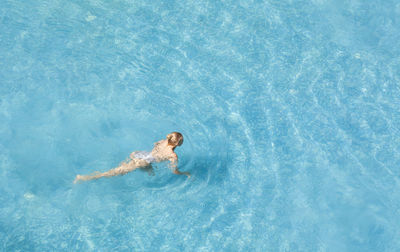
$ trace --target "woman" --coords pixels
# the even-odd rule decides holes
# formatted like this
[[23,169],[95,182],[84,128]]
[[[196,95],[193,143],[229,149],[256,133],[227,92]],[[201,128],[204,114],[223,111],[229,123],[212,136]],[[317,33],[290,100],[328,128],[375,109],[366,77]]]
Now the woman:
[[170,161],[169,167],[172,168],[174,174],[185,175],[190,177],[190,173],[186,172],[180,172],[177,167],[178,158],[174,150],[178,146],[182,145],[183,141],[183,137],[181,133],[177,132],[173,132],[168,134],[166,138],[155,143],[152,152],[140,151],[136,151],[130,154],[130,160],[120,163],[122,164],[118,167],[103,173],[96,172],[95,174],[91,175],[77,175],[74,181],[75,184],[80,181],[84,181],[98,179],[102,177],[110,177],[114,176],[123,175],[136,169],[139,168],[146,170],[151,170],[151,164],[157,162]]

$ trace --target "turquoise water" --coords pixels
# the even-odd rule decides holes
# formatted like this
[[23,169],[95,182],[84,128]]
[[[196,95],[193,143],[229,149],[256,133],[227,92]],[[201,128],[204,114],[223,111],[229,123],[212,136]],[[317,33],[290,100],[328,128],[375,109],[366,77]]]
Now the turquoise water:
[[[301,1],[101,1],[27,1],[1,0],[0,5],[0,251],[374,251],[400,251],[400,45],[400,4],[396,1],[335,1],[323,0]],[[180,170],[193,173],[189,179],[172,174],[164,164],[158,165],[154,177],[142,172],[75,185],[71,184],[76,175],[107,170],[116,166],[134,150],[150,150],[153,143],[172,131],[181,131],[186,141],[177,150],[180,160]]]

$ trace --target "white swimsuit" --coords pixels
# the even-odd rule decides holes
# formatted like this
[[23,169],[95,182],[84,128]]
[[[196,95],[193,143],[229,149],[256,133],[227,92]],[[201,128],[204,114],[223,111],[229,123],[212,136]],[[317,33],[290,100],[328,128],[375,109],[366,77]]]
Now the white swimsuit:
[[149,163],[156,162],[156,159],[152,156],[151,152],[145,151],[137,151],[134,155],[134,157],[140,159],[144,160]]

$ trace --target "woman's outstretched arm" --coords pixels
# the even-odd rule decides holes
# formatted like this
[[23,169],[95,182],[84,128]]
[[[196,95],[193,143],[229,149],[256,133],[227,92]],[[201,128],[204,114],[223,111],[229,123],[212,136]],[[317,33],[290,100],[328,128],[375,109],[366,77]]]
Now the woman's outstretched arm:
[[174,174],[181,175],[185,175],[189,177],[191,176],[189,172],[183,172],[179,171],[178,166],[177,168],[178,160],[176,153],[174,156],[169,159],[170,163],[169,166],[172,170]]

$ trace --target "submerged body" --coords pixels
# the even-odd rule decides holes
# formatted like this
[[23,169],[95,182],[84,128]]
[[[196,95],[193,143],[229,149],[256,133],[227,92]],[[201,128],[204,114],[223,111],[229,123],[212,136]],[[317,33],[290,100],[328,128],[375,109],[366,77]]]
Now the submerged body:
[[121,163],[120,166],[103,173],[97,172],[91,175],[77,175],[74,182],[91,180],[96,179],[103,177],[110,177],[114,176],[123,175],[132,171],[139,168],[151,172],[152,170],[151,164],[158,162],[168,161],[170,162],[169,166],[175,174],[185,175],[189,177],[191,175],[187,172],[180,172],[177,167],[178,158],[174,150],[177,146],[180,146],[183,142],[183,137],[179,132],[174,132],[167,135],[167,138],[159,141],[154,144],[154,147],[151,152],[141,151],[136,151],[131,153],[129,159]]

